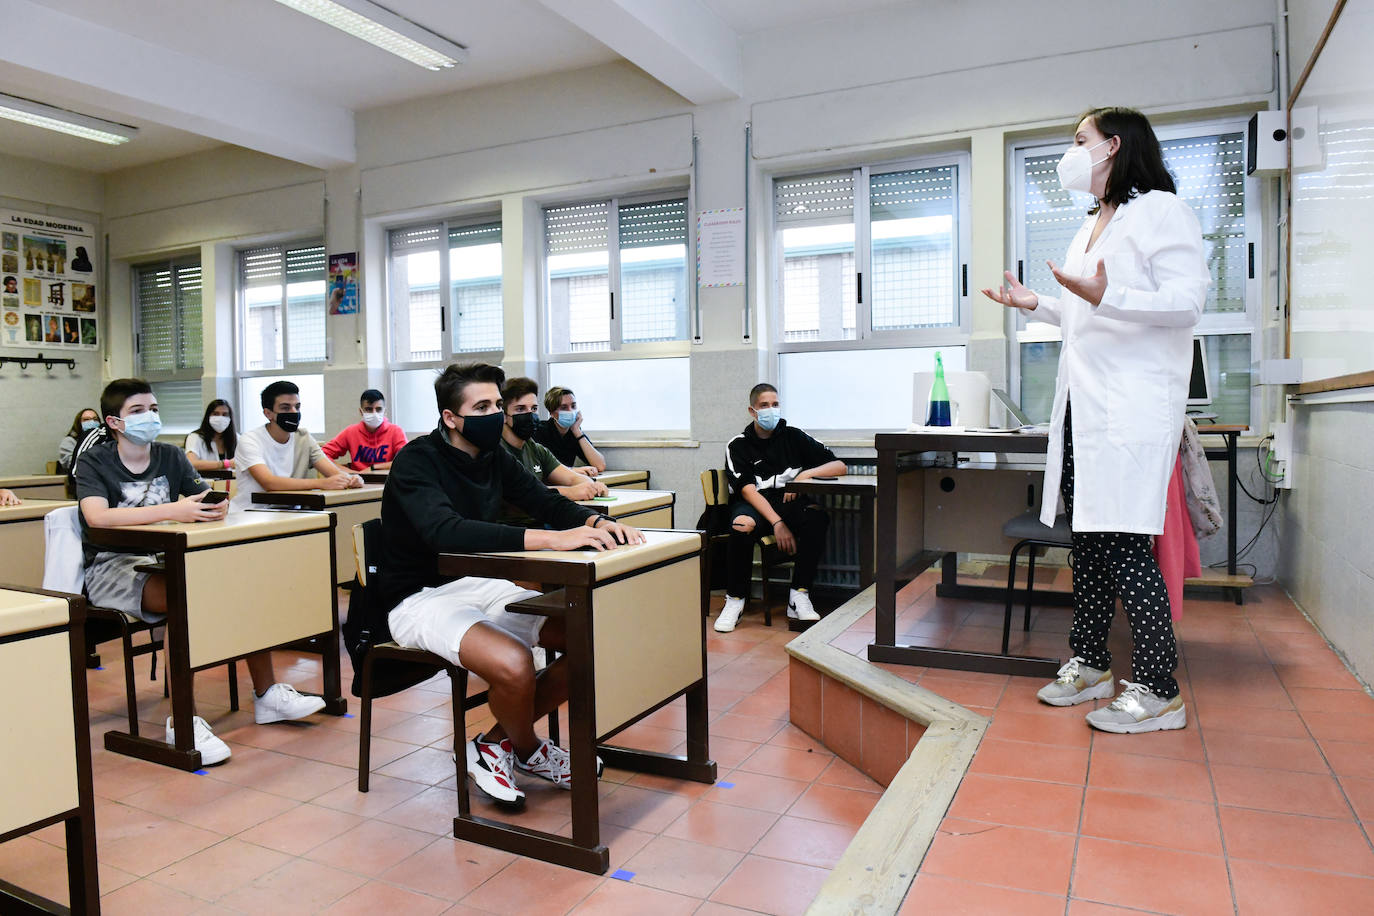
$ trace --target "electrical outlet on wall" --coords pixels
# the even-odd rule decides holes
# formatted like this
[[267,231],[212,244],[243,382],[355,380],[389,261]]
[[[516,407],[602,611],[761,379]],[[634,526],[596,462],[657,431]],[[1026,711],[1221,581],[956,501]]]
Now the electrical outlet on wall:
[[1271,430],[1272,440],[1270,450],[1270,459],[1265,470],[1275,487],[1281,489],[1291,489],[1293,477],[1293,443],[1292,438],[1293,426],[1291,421],[1273,423]]

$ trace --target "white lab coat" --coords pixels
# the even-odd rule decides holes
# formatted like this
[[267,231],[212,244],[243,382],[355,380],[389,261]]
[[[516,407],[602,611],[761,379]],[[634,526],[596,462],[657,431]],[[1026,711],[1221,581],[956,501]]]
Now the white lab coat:
[[1062,289],[1058,298],[1043,296],[1029,318],[1061,326],[1062,339],[1046,464],[1041,522],[1052,526],[1059,501],[1065,406],[1071,402],[1075,465],[1073,530],[1161,534],[1163,529],[1167,487],[1179,448],[1192,360],[1192,329],[1201,317],[1210,278],[1199,222],[1188,205],[1169,192],[1149,191],[1119,207],[1090,252],[1085,251],[1096,217],[1090,215],[1070,245],[1062,271],[1083,277],[1095,274],[1099,260],[1105,263],[1108,287],[1097,307]]

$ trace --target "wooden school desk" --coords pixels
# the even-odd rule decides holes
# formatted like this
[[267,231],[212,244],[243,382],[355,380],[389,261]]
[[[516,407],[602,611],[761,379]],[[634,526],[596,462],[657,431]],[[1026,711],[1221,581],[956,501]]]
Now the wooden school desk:
[[66,477],[59,474],[45,475],[27,475],[0,477],[0,488],[13,490],[20,499],[67,499],[65,487]]
[[348,708],[341,691],[334,541],[335,516],[329,512],[232,511],[223,521],[202,523],[163,523],[115,528],[91,528],[88,537],[98,545],[164,555],[167,590],[166,665],[176,740],[175,747],[157,739],[116,730],[105,733],[106,749],[192,772],[201,767],[200,753],[194,747],[192,723],[192,673],[256,652],[311,638],[321,639],[325,712],[341,716]]
[[649,489],[650,472],[646,470],[616,470],[608,469],[594,478],[609,487],[631,489]]
[[389,476],[389,468],[385,469],[367,470],[356,472],[367,484],[385,484]]
[[787,483],[786,490],[818,497],[832,496],[849,497],[857,500],[859,512],[859,591],[863,590],[873,583],[875,575],[875,507],[877,488],[877,477],[870,475],[845,475],[830,479],[811,479]]
[[75,501],[65,500],[33,499],[22,497],[24,501],[20,506],[0,506],[0,558],[4,571],[0,575],[0,582],[32,588],[41,588],[44,572],[45,548],[44,517],[56,508],[75,506]]
[[0,722],[5,747],[0,755],[0,843],[57,823],[64,823],[70,910],[4,881],[0,881],[0,913],[100,913],[99,901],[84,640],[85,602],[83,598],[0,587]]
[[[341,490],[274,491],[253,493],[253,504],[313,511],[329,511],[338,518],[335,530],[335,555],[347,558],[353,555],[353,527],[380,516],[383,487],[379,485],[367,485],[360,488]],[[337,567],[338,585],[354,578],[353,564],[345,561]]]
[[612,501],[594,500],[580,501],[578,504],[592,509],[631,526],[650,528],[672,528],[674,524],[675,493],[671,491],[662,491],[639,489],[616,489],[609,490],[609,496],[614,497]]
[[[508,606],[508,611],[565,618],[569,675],[569,748],[572,771],[572,839],[471,814],[467,780],[459,784],[459,813],[454,822],[454,837],[598,874],[608,870],[608,848],[600,843],[595,757],[599,754],[607,766],[708,783],[715,782],[716,764],[709,759],[705,613],[709,584],[705,579],[704,538],[699,532],[645,531],[646,543],[612,550],[542,551],[439,555],[438,570],[444,576],[478,576],[539,582],[554,591]],[[686,696],[687,755],[668,755],[604,744],[615,734],[680,696]]]

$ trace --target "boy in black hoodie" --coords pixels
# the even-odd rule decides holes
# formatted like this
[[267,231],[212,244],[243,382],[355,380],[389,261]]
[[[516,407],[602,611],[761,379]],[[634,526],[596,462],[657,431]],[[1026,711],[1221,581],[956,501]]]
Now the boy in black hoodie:
[[[644,541],[641,533],[567,500],[540,482],[500,445],[505,421],[500,391],[505,374],[496,366],[471,364],[449,366],[435,383],[441,425],[429,435],[412,441],[396,455],[383,495],[381,515],[384,545],[380,577],[383,599],[390,605],[389,626],[396,643],[436,653],[481,677],[489,686],[489,705],[499,724],[467,744],[468,772],[478,787],[499,802],[518,806],[525,798],[514,777],[516,767],[570,789],[570,769],[567,751],[535,735],[533,724],[567,699],[565,657],[552,664],[536,684],[530,648],[537,643],[558,651],[563,648],[562,620],[506,613],[507,604],[538,594],[504,580],[469,577],[446,581],[436,570],[439,553],[543,549],[570,550],[589,547],[600,550]],[[554,530],[530,529],[498,523],[504,500]]]
[[713,627],[718,632],[733,631],[749,594],[754,542],[769,534],[775,535],[778,548],[795,559],[787,614],[790,618],[808,621],[819,620],[808,595],[824,545],[829,519],[822,508],[803,495],[786,492],[787,483],[817,477],[834,477],[846,474],[848,468],[829,449],[798,428],[788,426],[782,418],[777,389],[764,382],[751,388],[749,411],[754,420],[727,445],[727,476],[730,489],[736,500],[730,508],[731,532],[727,547],[727,587],[725,604]]

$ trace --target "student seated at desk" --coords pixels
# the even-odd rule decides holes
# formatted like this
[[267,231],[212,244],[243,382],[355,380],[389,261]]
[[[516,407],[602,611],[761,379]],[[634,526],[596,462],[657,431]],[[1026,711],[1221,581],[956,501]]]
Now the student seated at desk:
[[69,430],[59,445],[57,457],[57,473],[68,474],[71,470],[73,458],[83,439],[100,426],[98,412],[92,408],[85,408],[77,413]]
[[533,379],[518,377],[507,381],[502,391],[505,414],[505,424],[502,435],[502,446],[537,478],[569,500],[583,501],[606,494],[609,488],[595,480],[575,472],[561,463],[550,450],[532,439],[536,427],[538,385]]
[[[577,473],[592,477],[606,470],[606,461],[582,430],[583,419],[572,390],[554,385],[546,394],[544,403],[550,417],[537,425],[534,440],[549,449],[565,466]],[[585,462],[585,466],[575,466],[575,462],[580,459]]]
[[808,497],[785,491],[789,481],[846,475],[847,467],[827,447],[783,420],[776,387],[763,382],[750,390],[748,409],[754,420],[726,446],[728,488],[736,498],[730,509],[731,531],[727,546],[727,598],[713,628],[718,632],[732,632],[749,596],[754,542],[772,533],[779,549],[795,559],[787,612],[788,617],[808,622],[820,619],[808,598],[829,525],[828,514]]
[[221,468],[232,469],[237,448],[237,435],[233,425],[232,407],[225,399],[215,399],[208,404],[200,426],[186,437],[185,444],[186,455],[197,472]]
[[22,504],[22,500],[14,493],[8,489],[0,488],[0,506],[12,506]]
[[[153,556],[103,548],[90,541],[88,529],[151,524],[164,521],[209,522],[224,519],[227,503],[207,504],[202,499],[211,490],[177,447],[155,441],[162,428],[156,399],[148,383],[141,379],[118,379],[108,384],[101,396],[101,409],[112,437],[84,451],[75,473],[83,538],[86,594],[93,605],[119,611],[153,623],[162,620],[168,609],[165,575],[137,569],[159,561]],[[276,683],[270,652],[259,652],[245,658],[254,684],[254,715],[258,724],[305,718],[324,707],[322,698],[302,696],[289,684]],[[196,715],[194,743],[207,766],[228,760],[230,748]],[[166,719],[166,741],[175,741],[171,716]]]
[[[320,489],[341,489],[362,487],[362,478],[341,469],[330,460],[308,432],[299,428],[301,419],[299,389],[294,383],[283,380],[268,385],[260,394],[263,412],[268,421],[264,426],[246,431],[239,440],[235,473],[236,485],[232,503],[235,508],[247,508],[253,505],[252,495],[257,492]],[[306,476],[312,468],[320,474],[320,479]]]
[[[536,643],[561,652],[565,643],[562,619],[507,613],[506,605],[539,594],[508,581],[471,576],[449,581],[438,574],[438,554],[482,551],[603,549],[644,539],[642,534],[563,498],[542,484],[501,446],[505,415],[501,408],[502,369],[486,364],[450,365],[434,384],[441,423],[431,434],[413,442],[396,457],[382,500],[383,557],[380,571],[382,600],[391,608],[388,625],[397,644],[435,653],[481,677],[489,686],[489,705],[498,725],[467,743],[468,775],[481,790],[502,804],[519,805],[525,798],[514,777],[517,768],[570,790],[570,760],[565,750],[537,736],[532,725],[567,699],[566,657],[551,664],[536,683],[531,649]],[[497,523],[504,499],[553,531]]]
[[351,460],[344,466],[355,471],[389,469],[396,454],[408,442],[404,431],[385,417],[385,398],[380,390],[368,389],[361,394],[359,408],[360,422],[349,426],[322,447],[325,455],[332,461],[347,453]]

